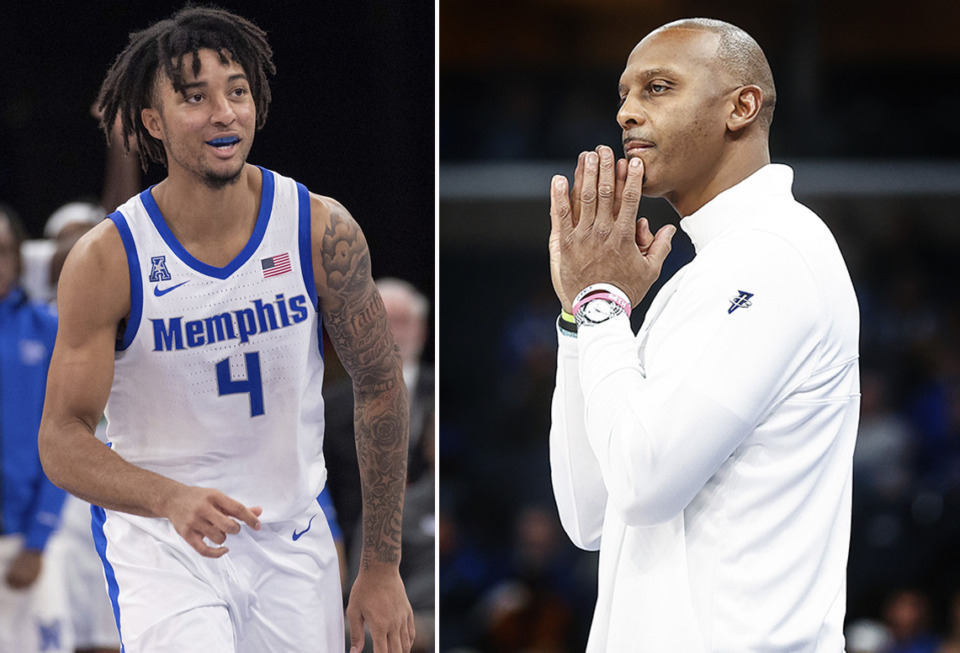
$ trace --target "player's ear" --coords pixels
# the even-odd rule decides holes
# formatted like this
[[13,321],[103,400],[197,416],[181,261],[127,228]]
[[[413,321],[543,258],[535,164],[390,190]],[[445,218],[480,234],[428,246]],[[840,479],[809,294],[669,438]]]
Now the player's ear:
[[159,140],[162,140],[163,131],[161,127],[162,123],[160,113],[156,108],[148,107],[141,110],[141,119],[143,123],[150,135]]
[[757,119],[763,102],[763,92],[757,85],[745,85],[736,90],[733,100],[733,108],[727,119],[727,128],[733,132],[740,131]]

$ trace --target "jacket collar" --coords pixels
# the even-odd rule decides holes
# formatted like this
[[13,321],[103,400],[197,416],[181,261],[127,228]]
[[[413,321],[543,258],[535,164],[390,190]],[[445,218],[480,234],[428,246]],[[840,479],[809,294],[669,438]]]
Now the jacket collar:
[[792,198],[793,169],[784,164],[767,164],[739,183],[723,191],[694,213],[681,219],[680,225],[690,238],[697,254],[719,235],[735,227],[745,207],[755,203],[761,198],[776,195],[784,195]]

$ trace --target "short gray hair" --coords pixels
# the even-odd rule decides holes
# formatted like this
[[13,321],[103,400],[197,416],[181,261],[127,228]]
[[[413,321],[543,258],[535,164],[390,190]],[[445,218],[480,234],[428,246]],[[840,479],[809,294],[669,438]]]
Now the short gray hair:
[[416,316],[422,320],[426,320],[428,315],[430,304],[426,296],[422,293],[412,284],[402,279],[391,277],[386,277],[376,280],[376,285],[380,293],[391,292],[399,292],[408,296],[412,308]]

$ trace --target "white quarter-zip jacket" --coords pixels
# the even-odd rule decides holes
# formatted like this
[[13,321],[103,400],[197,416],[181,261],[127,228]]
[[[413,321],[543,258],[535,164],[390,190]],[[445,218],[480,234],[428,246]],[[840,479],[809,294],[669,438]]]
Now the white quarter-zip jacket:
[[846,596],[845,577],[850,527],[852,460],[859,413],[858,306],[848,272],[833,236],[821,220],[792,197],[792,169],[770,164],[719,195],[680,223],[695,245],[696,257],[670,279],[656,296],[637,336],[625,315],[580,330],[576,339],[560,334],[550,445],[553,486],[562,524],[575,545],[600,552],[599,595],[587,652],[702,653],[841,653]]

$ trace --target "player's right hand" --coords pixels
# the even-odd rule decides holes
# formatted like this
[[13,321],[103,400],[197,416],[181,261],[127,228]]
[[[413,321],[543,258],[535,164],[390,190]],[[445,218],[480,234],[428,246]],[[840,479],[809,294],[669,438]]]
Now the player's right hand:
[[181,536],[200,554],[206,557],[219,558],[230,550],[224,546],[210,546],[205,542],[204,538],[217,545],[223,545],[228,534],[236,534],[240,532],[242,522],[255,530],[260,530],[259,517],[262,513],[262,507],[248,507],[215,489],[180,485],[164,503],[162,516],[167,518]]

